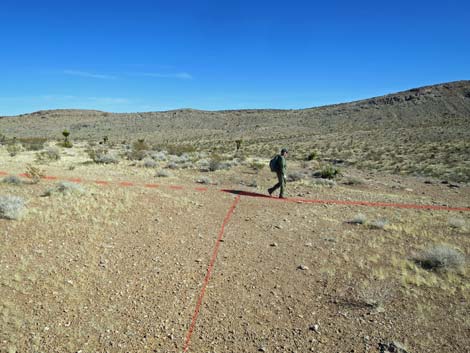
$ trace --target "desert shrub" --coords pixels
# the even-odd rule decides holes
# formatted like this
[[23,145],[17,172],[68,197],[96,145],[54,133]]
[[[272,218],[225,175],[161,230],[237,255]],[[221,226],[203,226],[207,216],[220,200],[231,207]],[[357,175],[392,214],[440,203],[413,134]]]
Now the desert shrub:
[[365,224],[367,221],[367,217],[363,214],[360,213],[360,214],[355,215],[352,220],[351,220],[347,223],[354,224]]
[[46,138],[20,138],[22,139],[18,139],[26,150],[29,151],[39,151],[43,149],[44,145],[47,140]]
[[168,160],[168,154],[164,151],[160,151],[158,152],[154,152],[150,154],[150,156],[153,160],[158,161],[164,161]]
[[450,227],[460,229],[465,227],[465,220],[461,218],[457,218],[453,217],[455,218],[449,218],[448,223],[448,224]]
[[305,178],[305,174],[299,171],[297,171],[295,172],[289,173],[287,176],[287,181],[291,182],[303,180]]
[[382,308],[385,303],[394,295],[395,290],[395,286],[391,282],[385,281],[373,281],[364,283],[359,287],[357,292],[359,300],[367,306],[374,309]]
[[19,219],[23,216],[25,207],[24,199],[20,197],[7,195],[0,195],[0,218],[15,220]]
[[379,220],[375,220],[369,223],[368,222],[368,227],[372,229],[384,229],[388,224],[388,220],[384,219],[377,219]]
[[58,160],[61,158],[59,149],[55,147],[48,147],[43,151],[36,153],[36,161],[38,162],[45,163]]
[[334,180],[328,179],[314,179],[309,182],[309,183],[314,186],[322,186],[333,187],[337,184],[336,183]]
[[132,144],[132,146],[131,150],[127,152],[127,158],[130,160],[142,160],[147,156],[149,148],[150,147],[146,144],[144,139],[139,139]]
[[26,173],[34,184],[39,183],[40,179],[44,177],[45,173],[45,172],[38,167],[36,167],[30,164],[29,163],[26,167]]
[[119,161],[118,157],[114,155],[109,153],[108,149],[103,147],[99,147],[95,148],[91,148],[86,151],[89,156],[95,163],[102,164],[114,164],[119,162]]
[[313,176],[316,177],[326,179],[334,179],[339,176],[341,175],[341,174],[340,170],[336,168],[331,165],[326,165],[319,171],[313,173]]
[[202,159],[198,161],[197,162],[196,164],[200,171],[205,172],[211,171],[210,170],[210,161],[206,159]]
[[158,165],[157,164],[153,159],[145,159],[143,162],[143,167],[148,168],[154,168]]
[[266,165],[266,163],[261,161],[257,159],[255,159],[249,163],[249,167],[254,170],[257,171],[259,171],[263,169]]
[[22,151],[22,147],[21,144],[15,142],[7,145],[6,149],[10,156],[13,157],[17,155],[18,153]]
[[217,155],[218,154],[213,154],[209,162],[209,171],[216,171],[222,169],[222,160],[221,156]]
[[206,177],[202,177],[196,180],[196,182],[200,184],[212,184],[212,180],[210,178]]
[[415,261],[419,264],[425,269],[432,270],[440,270],[455,269],[460,267],[465,264],[465,257],[462,253],[455,249],[449,246],[443,244],[430,247],[422,252],[419,256],[416,257]]
[[310,152],[306,157],[305,160],[310,161],[315,160],[318,156],[317,152],[315,151]]
[[347,177],[342,180],[342,184],[347,185],[361,185],[365,184],[365,181],[362,179],[354,177]]
[[10,175],[3,178],[2,181],[4,183],[15,185],[19,185],[23,184],[23,181],[18,177],[14,175]]
[[157,170],[156,177],[170,177],[172,176],[171,173],[165,170],[159,170],[158,172]]
[[58,194],[65,195],[80,195],[85,193],[85,192],[84,188],[80,185],[75,183],[69,182],[63,181],[65,182],[60,182],[58,183],[53,187],[47,190],[43,193],[43,196],[50,196]]

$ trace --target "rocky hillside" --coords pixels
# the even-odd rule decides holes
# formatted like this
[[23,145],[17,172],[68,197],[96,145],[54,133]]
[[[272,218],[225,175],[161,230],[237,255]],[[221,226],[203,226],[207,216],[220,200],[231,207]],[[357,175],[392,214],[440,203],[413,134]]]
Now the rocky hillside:
[[299,110],[250,110],[204,111],[188,109],[160,112],[119,114],[96,111],[74,110],[61,110],[41,111],[13,117],[0,117],[0,131],[8,137],[46,137],[50,139],[60,138],[62,130],[69,129],[72,139],[101,140],[105,135],[114,143],[130,142],[141,137],[156,145],[176,144],[190,144],[198,148],[214,151],[227,151],[233,149],[235,139],[242,139],[245,152],[269,157],[281,145],[290,146],[293,157],[304,158],[306,154],[313,152],[323,158],[344,160],[356,166],[396,172],[413,173],[434,176],[444,176],[458,180],[470,180],[470,80],[448,83],[423,87],[379,97],[347,103]]

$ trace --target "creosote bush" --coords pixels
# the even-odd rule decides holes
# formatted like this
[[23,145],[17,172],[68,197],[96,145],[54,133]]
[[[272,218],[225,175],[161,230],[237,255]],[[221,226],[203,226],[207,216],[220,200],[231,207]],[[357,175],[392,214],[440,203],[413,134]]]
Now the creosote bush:
[[367,217],[363,214],[356,214],[353,219],[348,222],[348,223],[353,224],[365,224],[367,221]]
[[8,219],[13,220],[18,220],[23,216],[25,207],[24,199],[20,197],[7,195],[0,195],[0,218]]
[[313,173],[313,176],[325,179],[334,179],[337,177],[341,176],[341,174],[340,170],[330,165],[326,165],[319,171]]

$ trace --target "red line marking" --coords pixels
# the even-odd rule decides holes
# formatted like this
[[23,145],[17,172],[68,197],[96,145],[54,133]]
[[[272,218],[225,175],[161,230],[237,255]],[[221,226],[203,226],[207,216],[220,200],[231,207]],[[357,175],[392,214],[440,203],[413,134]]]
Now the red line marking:
[[73,182],[79,183],[82,182],[82,179],[78,178],[69,178],[68,181]]
[[57,180],[58,178],[54,176],[43,176],[40,178],[44,179],[49,180]]
[[223,189],[219,191],[245,196],[261,198],[267,198],[274,201],[304,203],[327,204],[348,205],[357,206],[380,207],[388,207],[410,209],[435,210],[458,211],[470,211],[470,207],[456,207],[433,205],[405,204],[393,203],[379,202],[357,201],[335,200],[308,199],[300,198],[285,198],[281,199],[276,197],[271,197],[267,195],[247,191]]
[[157,184],[146,184],[143,186],[150,188],[157,188],[160,186]]
[[131,182],[120,182],[119,185],[125,187],[133,186],[135,184]]
[[196,187],[195,190],[198,191],[204,192],[202,191],[208,191],[208,188],[204,187]]
[[110,182],[97,180],[94,182],[97,184],[104,185],[108,185],[109,183]]
[[187,352],[189,348],[190,341],[196,322],[207,286],[212,274],[212,272],[217,256],[221,241],[224,235],[225,227],[228,223],[236,207],[240,200],[240,194],[235,199],[228,211],[223,221],[222,226],[219,232],[217,240],[215,244],[213,252],[207,271],[206,275],[203,281],[203,285],[200,293],[198,299],[194,313],[191,322],[190,326],[187,333],[185,342],[183,352]]
[[0,170],[0,175],[8,175],[8,173],[1,171]]
[[18,175],[21,177],[31,178],[30,177],[30,175],[26,173],[22,173]]
[[170,185],[169,188],[173,190],[181,190],[185,187],[182,186]]

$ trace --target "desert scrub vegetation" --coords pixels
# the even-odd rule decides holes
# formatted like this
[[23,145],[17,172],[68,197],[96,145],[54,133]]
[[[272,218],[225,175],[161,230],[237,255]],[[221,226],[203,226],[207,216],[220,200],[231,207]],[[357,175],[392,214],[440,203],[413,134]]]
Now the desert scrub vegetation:
[[451,228],[460,229],[464,229],[466,224],[464,219],[460,218],[453,217],[448,219],[448,224]]
[[29,178],[30,178],[31,182],[31,183],[36,184],[45,176],[45,172],[41,169],[38,167],[34,166],[30,164],[27,164],[26,169],[26,173]]
[[157,167],[157,163],[153,159],[149,158],[147,158],[142,161],[142,167],[147,168],[155,168]]
[[161,170],[157,171],[157,172],[155,176],[158,177],[171,177],[172,175],[169,171],[165,170]]
[[37,152],[36,155],[36,162],[41,163],[46,163],[54,161],[60,160],[61,156],[60,155],[60,150],[56,147],[48,147],[43,151]]
[[335,179],[341,176],[341,171],[337,168],[333,167],[333,166],[329,164],[324,166],[323,165],[322,169],[313,173],[313,176],[318,178],[327,179]]
[[364,214],[360,213],[358,214],[357,214],[347,223],[354,224],[366,224],[367,220],[367,218]]
[[48,140],[45,138],[19,138],[18,140],[24,148],[25,150],[30,151],[39,151],[43,149],[45,144]]
[[6,145],[6,150],[11,157],[14,157],[23,150],[23,148],[21,144],[15,141]]
[[18,220],[24,215],[25,211],[25,203],[23,198],[17,196],[5,195],[0,195],[0,218],[12,220]]
[[362,283],[357,290],[357,295],[359,302],[370,308],[380,311],[384,309],[384,304],[388,301],[395,295],[395,291],[396,285],[390,281],[384,280],[375,280]]
[[42,195],[43,196],[64,195],[81,195],[85,193],[85,189],[80,185],[72,182],[68,182],[64,181],[58,183],[53,187],[46,190]]
[[110,153],[108,149],[104,147],[97,147],[93,148],[87,148],[86,152],[92,161],[98,164],[114,164],[119,163],[119,158],[115,155]]
[[444,271],[452,269],[459,269],[464,266],[466,260],[464,254],[450,246],[443,244],[438,244],[430,247],[421,252],[414,260],[418,264],[423,268],[427,270],[438,271]]
[[4,177],[2,180],[3,183],[14,185],[22,185],[23,183],[23,181],[18,177],[14,175],[11,175]]
[[130,150],[126,152],[126,157],[130,160],[143,160],[149,153],[150,148],[148,144],[145,141],[145,139],[139,139],[133,143]]

